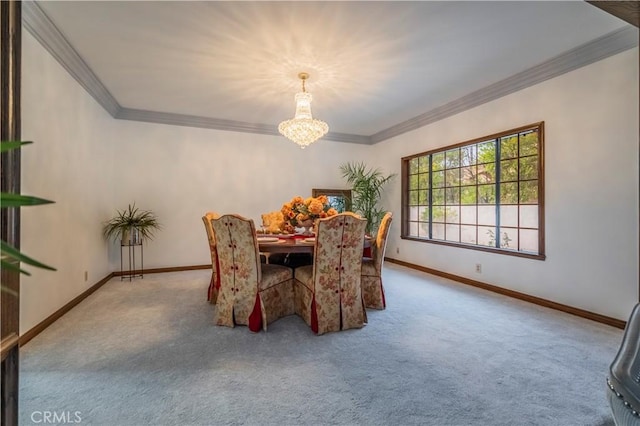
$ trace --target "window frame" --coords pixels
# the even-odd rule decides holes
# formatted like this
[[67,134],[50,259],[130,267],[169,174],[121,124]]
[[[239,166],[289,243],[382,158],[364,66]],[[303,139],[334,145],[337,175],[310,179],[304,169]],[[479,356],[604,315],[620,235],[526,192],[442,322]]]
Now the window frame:
[[[462,248],[540,260],[546,260],[545,243],[545,220],[544,209],[545,205],[544,152],[544,121],[539,122],[466,141],[426,151],[401,158],[401,239]],[[536,253],[469,243],[465,243],[458,241],[436,240],[429,238],[413,236],[409,235],[409,204],[410,200],[409,193],[409,164],[412,159],[441,153],[444,158],[447,152],[454,149],[492,141],[499,144],[500,138],[524,132],[531,130],[538,130],[538,162],[537,166],[538,194],[537,210],[538,216],[538,252]],[[430,191],[426,207],[433,209],[433,187],[431,181],[433,177],[433,168],[429,166],[428,178]],[[497,171],[494,180],[494,186],[500,186],[500,183],[511,182],[507,179],[497,182],[498,176]],[[503,203],[496,197],[495,204],[498,211],[503,204],[511,205],[511,203]],[[505,160],[498,157],[498,150],[496,150],[496,165]],[[431,216],[431,220],[427,222],[430,230],[434,222]],[[499,227],[499,215],[497,215],[495,228]],[[518,176],[517,182],[527,181]],[[480,183],[476,182],[472,187],[478,188]],[[519,225],[514,229],[528,229]],[[475,207],[483,205],[476,200]],[[518,154],[517,159],[527,158]],[[481,225],[475,223],[476,229]],[[518,206],[525,205],[518,202]],[[443,183],[442,190],[446,189]],[[444,221],[445,228],[448,222]],[[505,228],[514,228],[509,225]],[[428,234],[433,236],[432,231]],[[464,187],[461,184],[458,188]]]

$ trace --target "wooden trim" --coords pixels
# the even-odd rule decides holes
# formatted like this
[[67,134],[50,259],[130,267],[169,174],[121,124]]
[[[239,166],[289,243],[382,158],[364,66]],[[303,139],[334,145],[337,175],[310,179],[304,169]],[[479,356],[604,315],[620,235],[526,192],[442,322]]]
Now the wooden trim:
[[618,328],[624,329],[627,322],[595,313],[544,299],[504,288],[485,283],[415,264],[391,258],[385,257],[386,261],[416,270],[449,279],[464,284],[490,291],[545,307],[560,311]]
[[[144,274],[160,273],[171,272],[176,272],[194,270],[211,269],[213,265],[210,264],[206,265],[194,265],[190,266],[168,267],[161,268],[143,269],[142,272]],[[118,271],[112,273],[113,276],[118,277],[124,275],[128,275],[128,272],[122,272]]]
[[19,341],[20,346],[23,346],[53,323],[58,319],[68,312],[91,294],[97,290],[107,282],[114,276],[114,272],[110,274],[79,295],[62,307],[27,332],[20,336]]
[[17,333],[12,333],[1,340],[0,345],[1,359],[3,362],[11,350],[19,343],[19,337]]
[[635,26],[640,28],[640,2],[636,1],[615,1],[608,0],[604,1],[586,1],[590,4]]

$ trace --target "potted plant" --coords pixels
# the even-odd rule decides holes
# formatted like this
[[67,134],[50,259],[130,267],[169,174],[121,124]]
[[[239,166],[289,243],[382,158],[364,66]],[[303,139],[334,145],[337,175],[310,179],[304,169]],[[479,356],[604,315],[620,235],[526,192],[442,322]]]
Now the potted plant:
[[117,215],[105,223],[103,229],[103,234],[106,239],[115,239],[120,238],[123,245],[134,244],[140,244],[143,238],[152,239],[155,231],[161,228],[156,216],[153,212],[146,210],[140,210],[134,205],[129,204],[127,209],[121,211],[117,210]]
[[344,163],[340,168],[342,175],[352,187],[352,196],[351,203],[353,211],[359,214],[367,220],[366,235],[374,235],[379,226],[380,222],[386,211],[378,206],[378,203],[382,193],[383,186],[396,175],[394,174],[384,176],[380,170],[367,168],[364,163]]

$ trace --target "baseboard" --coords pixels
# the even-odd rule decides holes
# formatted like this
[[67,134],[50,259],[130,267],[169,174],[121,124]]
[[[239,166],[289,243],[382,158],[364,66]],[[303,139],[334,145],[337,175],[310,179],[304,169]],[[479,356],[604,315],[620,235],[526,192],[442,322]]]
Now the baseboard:
[[[123,275],[123,273],[119,272],[112,272],[62,307],[45,319],[19,337],[19,345],[23,346],[39,334],[91,294],[97,290],[112,278]],[[206,269],[210,269],[212,265],[198,265],[179,267],[173,267],[146,269],[142,270],[144,274],[171,272]]]
[[545,307],[553,309],[598,322],[604,324],[618,328],[624,329],[626,325],[626,321],[620,320],[555,302],[515,291],[463,277],[407,262],[391,258],[385,257],[385,261],[423,272],[449,279],[464,284],[476,287],[504,295]]
[[111,273],[92,286],[56,311],[44,320],[19,337],[19,345],[23,346],[53,323],[58,319],[68,312],[74,307],[91,294],[97,290],[114,276],[114,273]]

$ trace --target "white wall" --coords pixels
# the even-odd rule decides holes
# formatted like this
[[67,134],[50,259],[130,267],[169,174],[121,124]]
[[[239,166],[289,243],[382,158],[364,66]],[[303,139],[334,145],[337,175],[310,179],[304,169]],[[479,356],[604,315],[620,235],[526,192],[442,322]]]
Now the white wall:
[[[110,135],[113,131],[113,120],[27,31],[23,31],[22,82],[22,139],[35,141],[22,150],[22,192],[56,201],[51,205],[23,208],[21,214],[21,248],[26,254],[57,268],[57,273],[30,268],[32,276],[21,276],[20,332],[24,333],[114,270],[106,261],[107,246],[102,238],[99,224],[111,210],[113,203],[113,186],[112,181],[114,152],[110,144]],[[88,280],[84,281],[84,270],[89,272]]]
[[[283,137],[114,120],[114,138],[109,143],[118,154],[119,164],[111,177],[116,191],[114,208],[124,208],[134,200],[138,207],[155,211],[164,228],[145,247],[145,268],[210,264],[207,238],[201,218],[205,212],[236,213],[254,219],[259,226],[262,213],[278,209],[295,195],[310,196],[312,188],[346,188],[346,181],[340,177],[339,166],[344,162],[366,160],[371,147],[364,145],[341,143],[322,140],[303,150]],[[111,270],[119,269],[119,254],[112,249],[110,257]]]
[[[144,268],[199,265],[211,263],[201,216],[207,211],[242,214],[260,223],[260,213],[278,209],[294,195],[310,196],[312,188],[345,188],[346,184],[339,171],[340,164],[349,161],[369,161],[372,147],[323,140],[303,150],[282,137],[230,132],[118,120],[112,119],[41,46],[28,32],[23,31],[22,137],[36,142],[22,152],[22,192],[54,200],[57,204],[23,209],[21,221],[21,247],[24,252],[57,268],[57,272],[33,270],[33,277],[22,277],[20,331],[26,332],[108,274],[120,269],[119,244],[103,241],[101,232],[102,224],[133,201],[139,208],[154,210],[163,226],[154,239],[145,243]],[[84,281],[84,270],[89,272],[88,281]]]
[[[373,146],[321,141],[304,150],[280,137],[113,120],[28,33],[23,32],[23,138],[37,142],[23,151],[23,192],[56,200],[56,205],[22,209],[22,247],[25,252],[58,268],[57,272],[33,270],[33,277],[22,277],[21,302],[21,334],[30,329],[109,273],[119,269],[119,248],[101,238],[102,223],[130,203],[156,212],[164,228],[145,247],[145,268],[197,265],[210,262],[201,215],[208,210],[239,213],[259,221],[262,212],[275,210],[294,195],[309,196],[312,187],[344,188],[338,165],[348,161],[363,161],[388,173],[400,173],[400,157],[540,121],[546,122],[546,262],[411,241],[400,240],[400,178],[393,180],[382,203],[394,211],[396,220],[392,227],[387,254],[391,257],[625,320],[638,295],[638,49],[631,50],[503,98]],[[481,276],[473,272],[476,262],[484,265]],[[89,279],[84,281],[84,271],[89,271]]]
[[[405,261],[624,320],[638,299],[638,129],[638,49],[635,48],[564,75],[375,145],[373,149],[379,166],[399,174],[401,157],[457,143],[540,121],[545,121],[545,171],[546,261],[541,261],[400,239],[401,189],[399,179],[387,191],[388,206],[393,204],[396,221],[391,229],[386,255]],[[482,274],[475,273],[475,263],[482,263]]]

